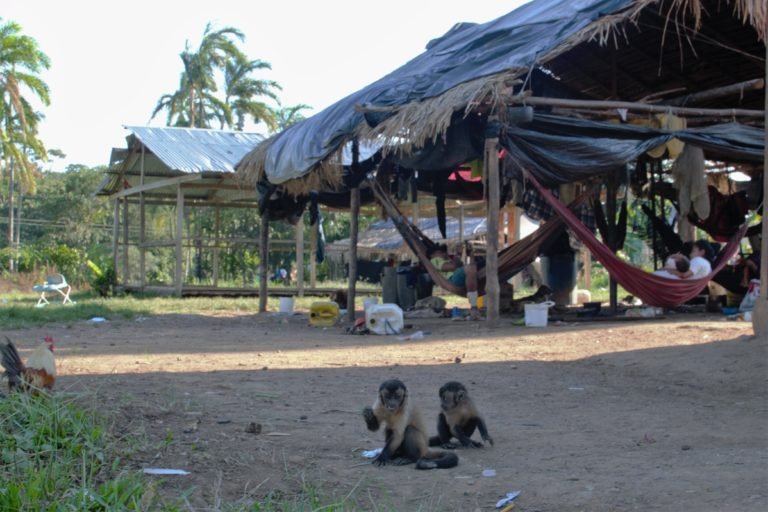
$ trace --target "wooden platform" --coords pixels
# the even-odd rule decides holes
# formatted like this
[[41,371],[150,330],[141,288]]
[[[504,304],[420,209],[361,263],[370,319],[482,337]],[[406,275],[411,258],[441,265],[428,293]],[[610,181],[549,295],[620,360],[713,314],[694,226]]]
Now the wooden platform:
[[[202,286],[183,286],[181,297],[259,297],[259,288],[221,288]],[[174,295],[176,288],[169,286],[146,286],[126,285],[121,288],[129,293],[149,293],[161,295]],[[340,288],[316,287],[318,288],[304,288],[303,292],[304,296],[313,297],[328,297]],[[280,297],[299,296],[298,288],[279,288],[268,289],[268,296]],[[356,294],[362,296],[372,296],[381,294],[381,289],[357,288]]]

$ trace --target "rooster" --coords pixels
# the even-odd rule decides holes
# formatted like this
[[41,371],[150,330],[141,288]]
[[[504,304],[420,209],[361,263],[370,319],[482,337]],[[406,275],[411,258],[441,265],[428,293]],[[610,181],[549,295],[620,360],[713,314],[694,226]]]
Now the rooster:
[[56,371],[54,355],[54,343],[52,337],[45,335],[44,340],[32,353],[27,359],[26,364],[22,361],[16,348],[12,341],[6,337],[6,344],[0,344],[0,352],[2,356],[1,364],[5,370],[5,375],[8,380],[9,390],[19,389],[37,394],[43,389],[52,390],[56,377]]

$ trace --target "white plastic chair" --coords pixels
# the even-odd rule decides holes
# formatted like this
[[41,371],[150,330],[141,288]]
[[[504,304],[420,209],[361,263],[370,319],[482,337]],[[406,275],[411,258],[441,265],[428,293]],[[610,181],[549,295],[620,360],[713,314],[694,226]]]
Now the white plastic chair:
[[46,297],[46,293],[50,293],[55,292],[59,294],[63,297],[62,304],[73,304],[73,302],[70,298],[71,287],[67,282],[65,278],[62,274],[52,274],[46,278],[46,284],[33,286],[33,290],[41,292],[40,298],[38,300],[37,307],[40,307],[49,304],[49,302]]

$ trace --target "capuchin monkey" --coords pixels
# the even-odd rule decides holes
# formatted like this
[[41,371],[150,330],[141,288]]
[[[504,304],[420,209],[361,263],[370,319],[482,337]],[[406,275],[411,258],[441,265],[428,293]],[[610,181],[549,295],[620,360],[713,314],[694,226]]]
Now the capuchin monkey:
[[457,466],[458,458],[454,453],[429,451],[428,440],[420,410],[411,402],[404,384],[400,380],[392,379],[384,382],[380,385],[378,395],[373,407],[364,407],[363,414],[368,430],[376,432],[382,424],[385,430],[385,445],[382,451],[372,462],[379,467],[390,463],[400,465],[415,463],[417,469],[451,468]]
[[453,437],[457,438],[463,447],[483,448],[483,443],[469,439],[477,427],[483,440],[493,445],[493,441],[488,432],[484,421],[473,401],[470,397],[464,385],[455,381],[451,381],[442,386],[439,391],[442,412],[438,415],[438,435],[430,438],[428,446],[441,446],[448,449],[455,448],[459,445],[450,442]]

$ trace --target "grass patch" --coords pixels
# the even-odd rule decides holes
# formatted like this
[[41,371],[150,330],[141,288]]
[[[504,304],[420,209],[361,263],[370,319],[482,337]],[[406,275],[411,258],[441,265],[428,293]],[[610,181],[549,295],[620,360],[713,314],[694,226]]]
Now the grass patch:
[[71,510],[87,511],[116,510],[145,510],[151,497],[142,475],[135,472],[122,471],[118,468],[120,459],[114,456],[112,439],[107,430],[106,423],[97,416],[82,409],[60,395],[43,395],[35,397],[22,393],[16,393],[0,401],[0,456],[2,460],[0,467],[0,510],[16,511]]

